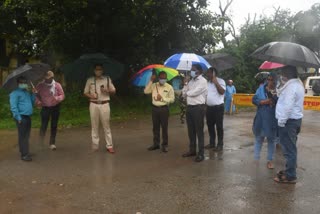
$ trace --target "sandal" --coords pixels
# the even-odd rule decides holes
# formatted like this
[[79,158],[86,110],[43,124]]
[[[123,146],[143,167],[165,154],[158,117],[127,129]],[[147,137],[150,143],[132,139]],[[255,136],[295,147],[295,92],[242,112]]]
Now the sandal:
[[274,181],[278,183],[292,184],[296,184],[296,179],[288,180],[285,175],[276,175],[278,176],[274,178]]
[[268,161],[267,164],[267,168],[270,169],[274,169],[274,166],[272,162],[270,161]]
[[277,172],[277,176],[280,176],[285,175],[285,170],[281,170]]

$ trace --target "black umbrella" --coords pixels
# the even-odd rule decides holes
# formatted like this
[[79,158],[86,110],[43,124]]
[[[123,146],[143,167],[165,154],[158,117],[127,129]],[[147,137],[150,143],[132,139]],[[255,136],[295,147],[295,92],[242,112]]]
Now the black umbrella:
[[33,84],[36,84],[39,80],[43,79],[47,71],[50,70],[50,66],[46,64],[42,63],[37,63],[39,64],[26,64],[17,68],[10,73],[2,86],[3,89],[10,91],[14,90],[17,86],[17,78],[21,76],[25,76],[27,80]]
[[285,42],[270,42],[259,48],[251,54],[252,57],[266,61],[275,62],[287,65],[298,66],[306,68],[312,67],[313,68],[320,68],[320,61],[318,57],[311,50],[304,46],[295,43]]
[[219,71],[227,70],[228,69],[233,68],[236,63],[236,59],[232,56],[228,54],[224,53],[216,53],[214,54],[208,54],[203,56],[211,65]]
[[112,80],[116,80],[121,78],[124,72],[124,65],[108,57],[101,53],[95,53],[93,54],[85,54],[81,56],[80,57],[80,58],[68,64],[64,65],[61,69],[68,81],[75,81],[79,82],[85,81],[88,77],[93,75],[93,71],[95,63],[96,64],[101,64],[103,65],[105,74],[111,77]]

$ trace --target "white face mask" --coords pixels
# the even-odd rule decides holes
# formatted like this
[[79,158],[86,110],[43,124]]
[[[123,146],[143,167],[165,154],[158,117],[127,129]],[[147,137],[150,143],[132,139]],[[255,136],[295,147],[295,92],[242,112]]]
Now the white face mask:
[[159,79],[159,81],[160,85],[164,85],[167,81],[166,79]]
[[196,71],[192,70],[190,71],[190,75],[192,78],[196,77]]
[[285,84],[287,82],[286,78],[281,75],[279,79],[280,79],[281,84]]

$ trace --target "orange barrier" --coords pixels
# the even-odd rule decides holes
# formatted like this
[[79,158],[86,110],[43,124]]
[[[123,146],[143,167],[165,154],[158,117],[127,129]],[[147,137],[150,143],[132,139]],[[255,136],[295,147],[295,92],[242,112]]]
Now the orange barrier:
[[[238,93],[240,94],[234,94],[233,97],[233,103],[236,107],[237,109],[237,106],[245,106],[247,107],[254,106],[252,103],[252,96],[253,98],[254,94],[242,94]],[[304,109],[307,110],[313,110],[320,111],[320,96],[305,96],[304,101]]]
[[320,111],[320,97],[318,96],[305,96],[304,101],[304,109],[307,110],[315,110]]

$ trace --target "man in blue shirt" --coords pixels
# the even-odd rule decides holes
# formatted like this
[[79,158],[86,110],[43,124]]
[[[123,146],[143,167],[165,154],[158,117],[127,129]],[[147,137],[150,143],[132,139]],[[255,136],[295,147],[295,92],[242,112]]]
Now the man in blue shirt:
[[19,148],[21,155],[21,160],[26,161],[32,161],[29,152],[29,140],[31,128],[31,116],[33,112],[33,106],[35,99],[35,95],[36,91],[33,87],[32,94],[27,91],[28,87],[26,78],[21,76],[22,77],[17,78],[17,82],[18,86],[15,90],[10,93],[10,108],[17,125],[18,133],[18,138]]
[[283,86],[277,90],[279,99],[276,105],[276,117],[278,121],[280,144],[282,147],[283,154],[286,160],[285,170],[281,170],[274,179],[276,182],[283,183],[296,183],[297,149],[297,136],[300,132],[301,124],[303,116],[304,92],[303,84],[298,77],[298,73],[296,67],[290,66],[286,66],[281,69],[281,74],[280,79]]

